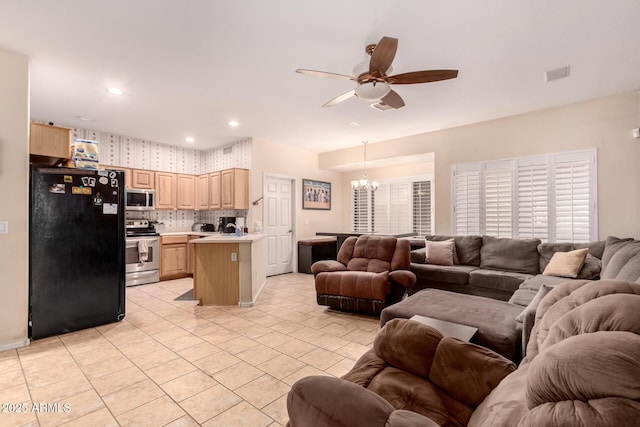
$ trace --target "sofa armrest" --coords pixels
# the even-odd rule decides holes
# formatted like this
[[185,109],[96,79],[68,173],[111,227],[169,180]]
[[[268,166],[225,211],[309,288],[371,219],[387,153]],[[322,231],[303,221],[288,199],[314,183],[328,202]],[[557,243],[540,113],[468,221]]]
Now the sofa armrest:
[[313,263],[311,267],[312,274],[317,274],[322,272],[345,271],[347,270],[347,267],[343,264],[337,261],[333,260],[324,260]]
[[409,288],[413,286],[417,280],[415,275],[413,272],[406,270],[396,270],[389,273],[389,280],[393,282],[401,285],[405,288]]
[[293,386],[287,397],[287,406],[290,427],[331,427],[335,426],[366,427],[406,427],[413,426],[436,427],[437,423],[419,414],[407,411],[396,411],[392,405],[383,398],[373,392],[358,385],[342,379],[325,376],[310,376],[298,380]]

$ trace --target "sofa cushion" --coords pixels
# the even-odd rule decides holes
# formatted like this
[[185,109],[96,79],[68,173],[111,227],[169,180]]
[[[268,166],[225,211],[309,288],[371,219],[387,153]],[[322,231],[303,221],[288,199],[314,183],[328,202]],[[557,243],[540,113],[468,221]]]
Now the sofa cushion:
[[539,274],[539,256],[537,248],[541,241],[538,239],[522,239],[500,238],[489,236],[482,236],[482,246],[480,251],[481,257],[480,267],[484,269],[493,269],[524,273],[529,274]]
[[[377,273],[394,269],[391,264],[395,254],[397,239],[393,237],[385,236],[364,235],[357,238],[353,236],[345,240],[338,254],[338,260],[347,266],[347,269],[353,271],[364,271]],[[409,242],[406,242],[407,246],[406,263],[408,269],[409,259]]]
[[461,265],[480,266],[480,251],[482,244],[482,236],[456,236],[434,235],[427,235],[425,240],[438,241],[447,240],[453,238],[456,246],[456,255],[458,259],[458,263]]
[[601,279],[616,279],[637,282],[640,280],[640,240],[628,239],[620,239],[613,237],[607,238],[602,261],[602,271],[600,275]]
[[583,266],[588,252],[588,248],[581,249],[578,249],[566,252],[555,252],[550,261],[544,269],[543,274],[546,275],[573,278],[577,278],[579,273]]
[[426,254],[426,248],[424,247],[422,248],[416,249],[411,251],[410,254],[410,259],[411,263],[416,263],[425,264]]
[[401,319],[393,319],[386,324],[374,339],[374,348],[376,355],[392,366],[411,373],[417,376],[425,377],[429,375],[435,352],[438,345],[443,338],[442,334],[435,329],[418,322]]
[[444,282],[454,284],[466,285],[469,280],[469,273],[477,269],[477,267],[471,266],[455,265],[457,266],[443,266],[428,264],[419,264],[411,263],[411,271],[415,274],[417,278],[423,279],[431,281]]
[[337,272],[323,272],[316,275],[315,284],[317,294],[332,295],[347,297],[385,301],[390,291],[390,284],[388,280],[388,272],[376,273],[372,273],[357,271],[341,271]]
[[455,244],[452,238],[451,240],[439,241],[426,241],[425,248],[425,263],[430,264],[449,266],[454,265]]
[[[505,377],[516,370],[516,365],[511,361],[486,348],[452,338],[444,337],[437,347],[429,378],[436,385],[443,389],[451,396],[468,406],[477,407],[498,384]],[[460,369],[463,365],[465,369]]]
[[469,273],[469,284],[474,286],[493,289],[510,292],[514,292],[523,282],[532,276],[529,274],[520,273],[508,271],[490,270],[482,269],[483,268],[474,270]]

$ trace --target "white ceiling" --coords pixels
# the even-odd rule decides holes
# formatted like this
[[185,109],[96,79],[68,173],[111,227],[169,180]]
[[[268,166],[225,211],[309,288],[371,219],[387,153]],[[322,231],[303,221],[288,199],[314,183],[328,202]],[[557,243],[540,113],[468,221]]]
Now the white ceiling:
[[[248,136],[320,152],[435,130],[566,104],[640,88],[640,56],[637,52],[640,35],[640,0],[455,0],[334,0],[314,1],[292,0],[188,0],[1,0],[0,5],[0,46],[30,55],[31,118],[172,144],[204,149]],[[367,58],[363,48],[386,35],[400,39],[393,73],[427,69],[460,69],[458,79],[428,84],[395,87],[407,104],[403,109],[380,112],[369,107],[366,101],[354,98],[330,108],[321,107],[326,101],[353,88],[353,82],[309,77],[293,72],[298,67],[350,74],[353,66]],[[546,84],[543,72],[570,64],[571,77]],[[126,94],[117,98],[104,90],[109,86],[121,86]],[[230,128],[227,124],[231,118],[240,121],[240,127]],[[183,139],[192,135],[197,141],[189,145]],[[92,117],[92,122],[79,121],[78,116]],[[357,121],[359,128],[347,125]]]

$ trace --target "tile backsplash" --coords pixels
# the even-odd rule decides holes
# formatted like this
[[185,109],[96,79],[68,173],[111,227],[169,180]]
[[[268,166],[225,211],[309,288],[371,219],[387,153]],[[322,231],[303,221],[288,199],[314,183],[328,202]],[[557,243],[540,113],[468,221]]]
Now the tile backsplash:
[[[99,141],[99,164],[131,168],[197,175],[234,167],[251,169],[251,138],[242,139],[226,145],[205,150],[200,150],[170,145],[94,130],[79,128],[71,128],[71,137]],[[144,218],[157,221],[164,224],[165,232],[189,230],[194,223],[218,223],[218,218],[224,216],[247,217],[247,210],[204,211],[186,210],[158,210],[150,212],[127,212],[127,218]]]

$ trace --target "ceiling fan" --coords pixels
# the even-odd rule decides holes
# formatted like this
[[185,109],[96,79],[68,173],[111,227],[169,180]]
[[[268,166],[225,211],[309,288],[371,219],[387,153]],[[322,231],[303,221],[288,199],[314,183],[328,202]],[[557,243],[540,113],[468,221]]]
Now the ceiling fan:
[[397,92],[391,89],[390,85],[399,84],[410,84],[425,83],[456,78],[459,70],[424,70],[391,75],[392,69],[391,65],[396,54],[398,39],[390,37],[383,37],[378,44],[367,45],[365,49],[366,53],[371,56],[370,60],[362,62],[354,67],[352,76],[328,72],[304,69],[296,69],[297,73],[321,77],[355,81],[357,85],[355,89],[340,95],[325,103],[322,107],[329,107],[342,102],[354,96],[371,101],[378,100],[382,104],[395,109],[403,107],[405,103]]

